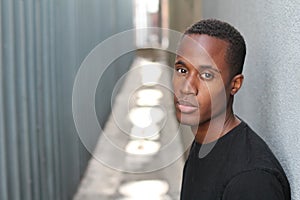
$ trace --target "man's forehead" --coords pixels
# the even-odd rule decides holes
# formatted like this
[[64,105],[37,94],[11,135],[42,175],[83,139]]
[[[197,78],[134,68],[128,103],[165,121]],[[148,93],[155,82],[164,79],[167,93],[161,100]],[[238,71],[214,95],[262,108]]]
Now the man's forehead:
[[216,66],[215,62],[219,63],[225,61],[225,57],[228,45],[228,43],[227,42],[217,38],[206,35],[194,34],[190,35],[186,35],[182,38],[180,42],[177,50],[176,53],[177,54],[176,59],[184,59],[188,61],[194,65],[209,65]]
[[213,51],[215,52],[226,51],[228,47],[228,42],[218,38],[204,34],[191,34],[187,35],[184,35],[179,43],[177,51],[182,51],[188,49],[192,49],[195,51],[204,51],[209,52],[209,53]]
[[200,46],[198,50],[197,50],[194,48],[190,48],[186,46],[182,46],[178,48],[176,52],[176,60],[181,60],[185,62],[185,63],[189,63],[193,65],[215,65],[213,60],[209,54],[208,55],[207,51]]
[[183,54],[177,54],[176,57],[176,62],[179,61],[183,62],[181,63],[196,65],[214,65],[214,63],[212,59],[207,55],[204,54],[204,56],[199,55],[197,56],[193,56],[195,57],[191,56],[187,55],[187,56]]
[[194,59],[201,60],[204,62],[211,62],[211,56],[207,49],[210,50],[211,48],[210,46],[214,44],[210,44],[208,43],[212,41],[207,41],[207,39],[204,35],[204,37],[201,35],[185,35],[180,42],[176,52],[177,56],[183,57],[184,58],[193,60]]
[[201,43],[203,42],[195,40],[198,38],[196,36],[186,35],[181,39],[181,41],[179,43],[177,50],[178,53],[184,53],[186,50],[191,49],[201,51],[205,51],[204,47]]

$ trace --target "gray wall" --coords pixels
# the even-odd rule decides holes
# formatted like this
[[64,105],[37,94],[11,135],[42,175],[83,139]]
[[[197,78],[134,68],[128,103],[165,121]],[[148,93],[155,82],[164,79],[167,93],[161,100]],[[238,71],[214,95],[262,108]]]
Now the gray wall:
[[242,89],[237,96],[235,107],[236,113],[249,123],[266,141],[277,156],[282,164],[287,174],[291,184],[293,200],[300,199],[300,192],[299,188],[300,182],[300,76],[300,17],[299,13],[300,7],[300,2],[297,0],[275,0],[271,1],[251,0],[242,0],[238,1],[230,0],[203,0],[203,14],[204,18],[218,18],[230,22],[240,30],[245,37],[248,49],[245,67],[245,81]]
[[[76,132],[72,116],[72,91],[74,79],[80,64],[88,53],[99,43],[113,34],[132,27],[132,4],[131,0],[14,0],[0,0],[0,7],[0,143],[0,200],[50,200],[71,199],[76,189],[90,156],[80,141]],[[106,80],[106,84],[112,86],[105,89],[99,98],[98,111],[101,115],[100,122],[103,125],[110,111],[110,98],[112,87],[119,76],[128,69],[130,61],[127,57],[125,64],[121,65],[117,63],[110,67],[111,76]]]

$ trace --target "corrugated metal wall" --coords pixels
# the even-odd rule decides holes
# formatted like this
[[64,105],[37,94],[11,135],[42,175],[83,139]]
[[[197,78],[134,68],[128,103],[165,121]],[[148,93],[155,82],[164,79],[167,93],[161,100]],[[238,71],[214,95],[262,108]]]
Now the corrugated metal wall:
[[[71,199],[74,193],[86,166],[89,155],[78,138],[73,121],[71,104],[72,100],[72,89],[75,76],[81,62],[93,47],[103,40],[113,34],[132,27],[132,0],[1,0],[0,7],[1,12],[0,19],[1,26],[0,37],[0,59],[1,63],[0,72],[0,200],[48,200]],[[102,126],[110,110],[110,103],[107,98],[112,90],[106,90],[103,95],[103,101],[98,109],[101,113]],[[113,85],[120,75],[126,71],[130,64],[121,67],[116,64],[111,68],[115,74],[109,79],[107,85]],[[127,57],[126,62],[131,62]]]

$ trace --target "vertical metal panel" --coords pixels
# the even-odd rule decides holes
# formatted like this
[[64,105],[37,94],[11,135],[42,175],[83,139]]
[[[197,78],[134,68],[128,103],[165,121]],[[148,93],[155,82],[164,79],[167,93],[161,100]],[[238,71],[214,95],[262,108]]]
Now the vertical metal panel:
[[35,82],[36,78],[35,74],[35,38],[34,23],[33,0],[24,1],[25,25],[26,23],[25,29],[26,63],[26,72],[27,82],[26,89],[27,93],[28,109],[28,121],[29,143],[30,145],[29,149],[30,153],[30,158],[28,161],[31,167],[30,172],[31,172],[31,176],[29,180],[30,181],[32,197],[33,200],[40,199],[40,193],[39,170],[39,166],[38,161],[39,163],[38,154],[39,152],[37,146],[37,134],[36,103],[36,93]]
[[[63,42],[64,38],[59,35],[61,31],[62,31],[60,27],[62,24],[66,24],[65,17],[65,13],[63,17],[62,15],[63,11],[62,12],[64,6],[65,8],[67,5],[63,3],[66,1],[53,1],[56,3],[52,5],[55,7],[55,13],[54,22],[55,26],[54,30],[55,38],[55,45],[54,45],[56,50],[55,53],[55,65],[57,66],[64,67],[66,66],[59,65],[60,61],[64,58],[63,57],[60,53],[60,49],[58,48],[62,48],[57,44],[61,44]],[[57,98],[57,108],[60,112],[56,112],[57,120],[57,132],[59,133],[63,133],[65,131],[63,127],[64,121],[63,122],[64,117],[62,111],[63,113],[63,107],[64,103],[62,103],[62,89],[63,85],[59,82],[62,78],[60,73],[58,72],[62,69],[57,68],[52,72],[54,73],[54,77],[56,77],[56,84],[55,91]],[[59,178],[58,176],[59,184],[59,193],[60,191],[59,199],[67,199],[66,196],[66,191],[65,187],[66,183],[64,178],[61,178],[65,176],[64,171],[64,165],[63,160],[64,156],[62,152],[63,152],[63,147],[62,149],[61,145],[66,143],[62,142],[62,135],[58,133],[57,141],[58,144],[56,146],[58,153],[59,157],[58,158],[58,165],[57,165],[59,172]]]
[[[77,135],[72,116],[72,88],[76,73],[82,61],[95,46],[118,30],[116,13],[120,12],[122,5],[116,4],[115,0],[111,1],[58,0],[1,0],[0,5],[1,14],[0,19],[0,61],[1,65],[0,74],[0,200],[64,200],[71,199],[76,190],[90,155],[81,143]],[[102,110],[110,106],[111,87],[101,99]],[[128,12],[122,20],[131,28],[132,13]],[[111,79],[107,80],[106,85],[114,85],[118,76],[111,74]],[[106,110],[101,119],[103,125],[110,110]],[[111,73],[119,73],[114,64]],[[127,4],[131,4],[131,0],[127,0]],[[106,19],[112,19],[111,23]]]
[[54,133],[52,127],[52,116],[53,112],[51,105],[51,101],[53,101],[51,96],[51,92],[50,71],[54,69],[50,69],[50,51],[51,53],[50,44],[50,39],[49,41],[50,33],[50,28],[51,30],[49,19],[48,1],[44,0],[41,3],[41,24],[42,46],[42,51],[43,55],[48,55],[42,57],[42,72],[41,76],[43,81],[43,86],[42,90],[43,98],[43,112],[44,130],[43,130],[45,137],[44,136],[45,150],[45,163],[47,187],[47,199],[54,199],[54,178],[53,173],[54,169],[53,164],[53,151],[52,153],[53,145],[53,137]]
[[79,150],[79,142],[74,125],[72,117],[71,99],[72,87],[78,65],[77,61],[77,40],[76,35],[79,30],[76,27],[77,1],[71,0],[67,0],[65,1],[60,1],[60,6],[58,7],[58,11],[56,15],[56,39],[57,37],[56,46],[56,65],[60,67],[57,68],[58,86],[58,100],[59,98],[58,106],[60,114],[59,115],[60,120],[59,123],[59,132],[64,134],[59,134],[59,139],[62,144],[60,148],[61,158],[60,162],[62,167],[61,171],[63,179],[61,180],[62,186],[62,191],[63,199],[70,199],[72,194],[75,190],[76,184],[80,179],[79,162],[79,158],[78,154]]
[[27,86],[26,74],[25,37],[24,7],[24,1],[14,1],[14,9],[15,21],[14,25],[15,35],[15,66],[16,98],[17,119],[18,127],[17,133],[18,137],[18,150],[20,167],[21,165],[23,170],[19,170],[20,176],[20,183],[21,187],[20,189],[20,193],[22,200],[28,200],[32,199],[31,190],[30,180],[31,174],[30,170],[31,166],[29,160],[30,160],[29,139],[28,123],[27,94]]
[[21,198],[20,189],[20,176],[18,168],[19,164],[18,145],[17,127],[16,104],[16,94],[15,73],[15,69],[14,44],[14,26],[15,20],[13,5],[13,1],[3,1],[2,7],[3,19],[3,26],[2,33],[4,43],[3,44],[3,57],[4,65],[3,74],[5,74],[4,79],[3,77],[5,94],[4,97],[4,103],[5,123],[5,132],[10,134],[6,134],[6,141],[7,147],[6,151],[7,159],[7,173],[9,177],[7,181],[8,183],[8,198],[18,200]]
[[35,95],[36,111],[36,132],[35,137],[36,143],[32,145],[36,145],[38,153],[34,159],[38,160],[38,168],[36,172],[34,172],[38,174],[39,191],[39,195],[40,194],[38,198],[43,199],[47,199],[47,183],[45,162],[45,151],[44,130],[43,107],[43,89],[42,68],[43,70],[42,61],[43,57],[48,55],[43,55],[42,48],[42,37],[41,24],[43,23],[41,19],[41,1],[39,0],[33,2],[34,26],[33,28],[34,32],[34,61],[35,81],[34,90],[36,91]]
[[1,10],[0,19],[0,112],[0,162],[0,178],[1,176],[0,183],[0,199],[4,200],[8,200],[7,176],[6,159],[6,145],[5,124],[4,125],[5,116],[4,111],[3,113],[4,107],[4,98],[3,84],[4,78],[3,74],[4,64],[2,57],[2,49],[4,45],[3,46],[2,37],[3,28],[2,17],[3,12],[2,9],[2,1],[0,1],[0,12]]
[[59,145],[60,145],[59,140],[59,135],[57,121],[58,117],[57,102],[57,95],[56,90],[57,86],[56,84],[57,80],[55,74],[56,70],[55,55],[55,19],[54,14],[55,12],[53,4],[53,1],[48,1],[46,7],[48,8],[49,30],[49,64],[50,70],[49,74],[50,88],[50,96],[52,97],[51,108],[52,113],[51,120],[53,141],[53,146],[52,150],[53,154],[53,171],[52,171],[54,179],[53,198],[58,200],[61,199],[61,194],[60,196],[61,191],[60,168],[59,163],[60,158]]

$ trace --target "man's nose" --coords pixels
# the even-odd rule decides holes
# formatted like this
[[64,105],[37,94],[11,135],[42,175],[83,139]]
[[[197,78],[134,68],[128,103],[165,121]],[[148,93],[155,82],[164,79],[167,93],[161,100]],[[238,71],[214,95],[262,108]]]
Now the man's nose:
[[191,77],[186,77],[183,82],[181,88],[181,93],[185,95],[197,95],[198,93],[197,84],[195,78],[190,76]]

